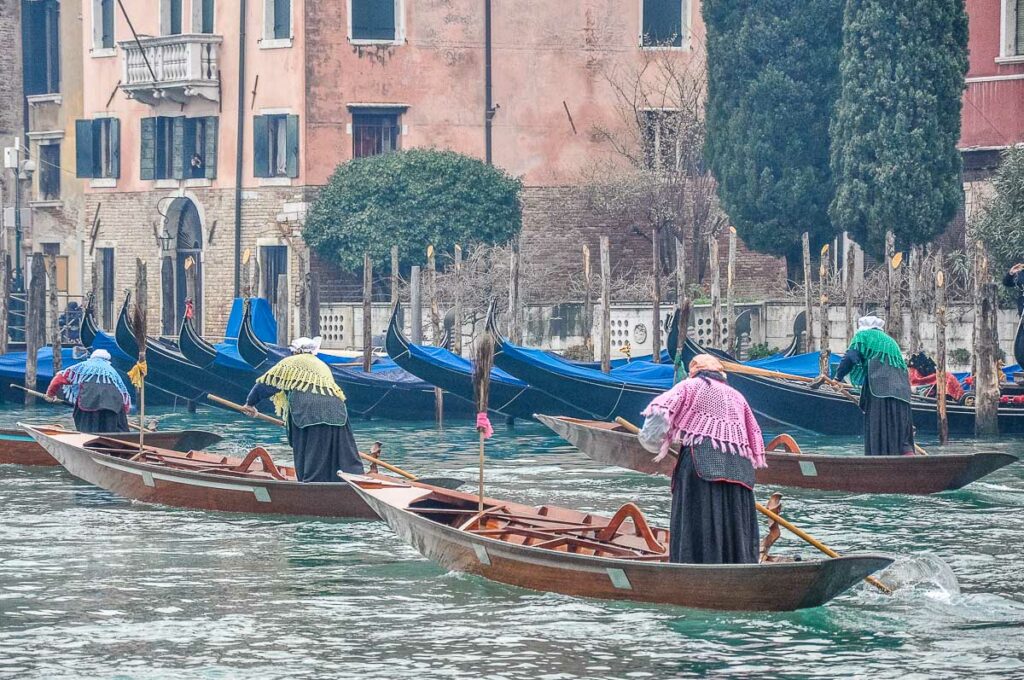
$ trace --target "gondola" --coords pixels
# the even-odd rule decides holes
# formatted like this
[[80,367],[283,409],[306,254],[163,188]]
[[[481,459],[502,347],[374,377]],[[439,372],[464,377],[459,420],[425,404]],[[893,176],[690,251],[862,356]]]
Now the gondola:
[[[81,327],[81,340],[84,346],[90,350],[105,349],[111,356],[111,363],[121,376],[125,385],[132,394],[133,402],[135,401],[135,391],[126,373],[134,366],[136,359],[128,356],[118,346],[114,337],[98,328],[94,318],[91,302],[85,309]],[[180,397],[176,394],[150,382],[147,386],[147,404],[156,405],[173,405]],[[185,389],[184,385],[179,389]]]
[[[236,402],[244,401],[249,391],[242,386],[231,383],[227,383],[191,362],[183,355],[175,344],[163,339],[157,340],[145,338],[148,369],[147,381],[152,382],[158,387],[189,401],[197,401],[209,392]],[[135,336],[128,318],[128,309],[132,293],[128,293],[119,315],[115,330],[115,341],[124,354],[134,358],[138,353],[138,341]]]
[[550,505],[532,506],[484,498],[484,510],[478,513],[478,497],[427,485],[386,480],[355,475],[342,475],[374,511],[403,539],[425,556],[447,569],[479,575],[495,581],[532,590],[603,599],[626,600],[717,610],[784,611],[820,606],[893,562],[891,555],[861,554],[823,560],[778,561],[746,565],[668,564],[668,530],[649,526],[637,506],[628,503],[611,518]]
[[203,339],[195,328],[192,318],[186,316],[182,321],[178,344],[182,357],[219,380],[210,383],[211,393],[239,403],[243,402],[260,374],[248,364],[240,359],[234,360],[223,349],[219,349]]
[[296,481],[294,468],[275,464],[265,450],[257,447],[242,459],[195,451],[183,453],[146,445],[140,454],[138,444],[111,437],[67,432],[57,429],[18,424],[75,477],[129,499],[177,507],[232,512],[324,517],[375,519],[376,515],[349,486],[338,483],[301,483]]
[[500,335],[493,323],[488,325],[495,342],[495,365],[507,372],[556,399],[570,404],[585,417],[600,420],[612,420],[620,416],[638,424],[642,421],[641,412],[653,398],[673,385],[674,367],[670,364],[655,364],[647,362],[635,362],[606,374],[598,370],[577,366],[552,358],[547,352],[514,345]]
[[[436,405],[434,387],[391,362],[377,362],[369,373],[335,363],[329,365],[336,381],[345,393],[349,412],[362,417],[378,417],[398,419],[428,419],[434,417]],[[251,314],[244,313],[238,340],[238,352],[243,359],[261,373],[291,353],[287,349],[265,343],[254,333],[251,323]],[[452,418],[468,418],[475,415],[474,402],[446,392],[444,400],[444,416]]]
[[[400,324],[400,306],[396,305],[390,320],[385,343],[386,350],[396,364],[413,375],[462,398],[473,401],[474,396],[472,363],[442,347],[429,347],[411,343],[402,332]],[[556,412],[571,415],[578,412],[572,405],[558,400],[499,369],[493,369],[491,374],[489,403],[492,411],[510,418],[532,419],[535,412]]]
[[[732,371],[729,375],[729,384],[743,394],[752,409],[757,415],[786,427],[833,435],[858,435],[863,433],[863,414],[857,404],[827,388],[811,389],[804,383],[740,373]],[[975,430],[975,415],[973,407],[956,404],[947,404],[948,430],[950,434],[973,435]],[[937,433],[936,401],[915,397],[911,404],[914,424],[918,432]],[[1024,434],[1024,408],[998,408],[999,431],[1003,434]],[[688,339],[683,353],[686,361],[703,349]]]
[[[994,452],[920,456],[842,456],[770,451],[766,454],[768,467],[756,471],[757,483],[819,490],[858,493],[923,495],[959,489],[1019,459],[1014,455]],[[654,456],[642,447],[635,436],[614,423],[540,415],[537,419],[598,463],[615,465],[647,474],[672,475],[676,457],[670,456],[657,463],[653,462]]]
[[[19,428],[1,428],[0,433],[0,464],[10,464],[40,466],[55,466],[60,465],[45,449],[23,430]],[[216,434],[199,430],[189,430],[171,431],[162,431],[146,432],[145,442],[156,447],[182,452],[203,449],[221,441],[222,437]],[[110,433],[102,436],[128,442],[138,442],[138,433]]]
[[[800,346],[800,341],[806,329],[806,312],[801,311],[794,320],[791,341],[784,349],[766,358],[768,360],[779,360],[797,356]],[[679,337],[678,320],[679,310],[675,309],[672,317],[667,338],[667,353],[674,358],[677,350]],[[741,362],[733,355],[723,350],[705,348],[705,352],[726,360],[742,363],[754,363],[761,360],[756,360]],[[737,318],[737,334],[744,330],[750,331],[750,310],[746,308]]]

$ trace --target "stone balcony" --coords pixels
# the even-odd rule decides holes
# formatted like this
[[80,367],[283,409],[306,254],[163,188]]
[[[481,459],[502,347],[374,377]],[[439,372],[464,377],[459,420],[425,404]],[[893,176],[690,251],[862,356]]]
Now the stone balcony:
[[153,37],[139,36],[138,42],[131,40],[119,42],[123,56],[123,69],[121,87],[129,98],[152,105],[162,100],[184,103],[196,97],[215,102],[220,100],[219,75],[219,51],[222,40],[220,35],[200,34],[182,34]]

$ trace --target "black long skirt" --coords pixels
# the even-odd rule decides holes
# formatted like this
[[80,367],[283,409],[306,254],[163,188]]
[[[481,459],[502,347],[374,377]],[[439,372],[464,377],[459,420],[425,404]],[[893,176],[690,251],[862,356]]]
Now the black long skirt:
[[866,393],[862,402],[864,406],[864,451],[867,456],[892,455],[910,455],[915,453],[912,409],[909,403],[893,398],[878,398]]
[[364,470],[349,423],[343,426],[319,424],[300,428],[290,423],[289,428],[289,440],[292,447],[297,478],[301,482],[341,482],[337,475],[339,470],[360,475]]
[[83,410],[75,407],[73,414],[74,423],[77,430],[84,433],[102,433],[129,432],[129,427],[126,413],[122,410],[115,411],[106,409],[91,411]]
[[725,564],[757,563],[759,554],[759,535],[753,491],[739,484],[727,482],[708,482],[699,477],[693,465],[692,457],[684,450],[673,476],[672,508],[670,530],[670,561],[674,563]]

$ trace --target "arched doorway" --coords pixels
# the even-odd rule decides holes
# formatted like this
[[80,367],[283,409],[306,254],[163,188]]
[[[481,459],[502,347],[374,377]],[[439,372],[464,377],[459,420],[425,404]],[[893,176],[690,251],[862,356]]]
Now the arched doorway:
[[[202,253],[203,241],[201,220],[195,204],[188,198],[180,197],[173,200],[168,210],[165,225],[168,233],[174,236],[174,251],[173,282],[169,282],[173,287],[174,328],[176,333],[184,314],[187,288],[186,283],[186,263],[191,256],[195,273],[194,323],[198,331],[202,332],[202,302],[203,298]],[[165,294],[165,302],[172,296]]]

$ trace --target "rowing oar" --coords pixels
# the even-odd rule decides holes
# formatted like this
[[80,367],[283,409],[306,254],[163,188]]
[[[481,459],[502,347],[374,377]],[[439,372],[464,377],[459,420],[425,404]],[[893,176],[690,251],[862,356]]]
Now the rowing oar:
[[[45,400],[49,402],[50,398],[45,394],[18,384],[12,383],[11,382],[10,387],[18,389],[38,398]],[[128,426],[135,431],[141,430],[139,426],[129,421]],[[68,406],[72,404],[63,400],[57,400],[61,403]],[[147,427],[147,431],[154,431],[155,428]],[[54,404],[58,402],[50,402]]]
[[[755,501],[755,506],[757,510],[770,519],[830,557],[839,559],[840,555],[826,545],[793,524],[776,513]],[[885,594],[892,594],[892,590],[874,576],[869,576],[864,579]],[[615,421],[629,432],[639,435],[640,429],[624,418],[618,416]]]
[[[439,478],[433,479],[421,478],[399,467],[359,451],[358,456],[371,463],[378,465],[412,481],[418,481],[436,486],[444,486],[448,488],[457,488],[450,485],[454,483],[462,484],[461,480],[455,480],[447,478]],[[206,394],[207,399],[215,403],[244,414],[244,407],[238,404],[212,394]],[[278,418],[258,412],[253,417],[257,419],[283,427],[285,426],[285,422]]]

